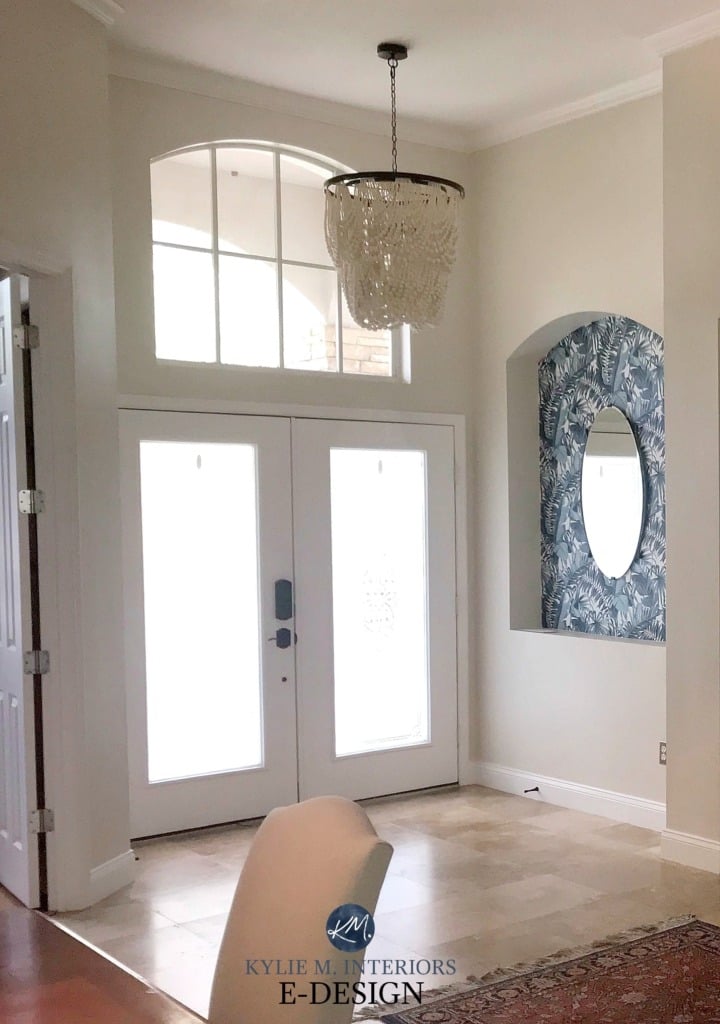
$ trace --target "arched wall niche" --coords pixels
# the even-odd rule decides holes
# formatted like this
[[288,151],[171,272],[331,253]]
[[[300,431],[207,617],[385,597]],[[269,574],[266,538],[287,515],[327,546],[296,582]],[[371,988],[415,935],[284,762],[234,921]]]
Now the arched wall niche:
[[[589,373],[593,391],[591,419],[599,408],[611,404],[623,405],[622,395],[613,395],[611,383],[605,384],[595,369],[597,361],[593,350],[599,332],[584,330],[599,321],[613,322],[616,337],[628,325],[636,324],[641,333],[661,340],[652,330],[628,318],[603,311],[584,311],[561,317],[542,326],[525,340],[507,361],[509,544],[509,597],[510,627],[514,629],[559,631],[568,628],[548,613],[549,566],[547,536],[545,565],[542,564],[542,504],[539,457],[540,390],[538,384],[539,364],[556,346],[561,357],[566,347],[576,353],[575,363],[558,386],[573,389],[576,380],[586,382]],[[660,620],[656,614],[654,626],[649,631],[624,634],[664,640],[664,510],[663,506],[663,583],[661,596],[655,599],[662,604],[662,628],[657,627]],[[623,635],[616,622],[609,622],[586,629],[576,620],[572,630],[603,635]],[[635,358],[632,343],[627,340],[619,345],[615,347],[622,350],[622,359],[631,366]],[[626,411],[633,412],[632,406],[626,403]],[[609,590],[605,597],[612,602]],[[662,379],[658,388],[662,396]],[[659,501],[656,488],[655,505]]]

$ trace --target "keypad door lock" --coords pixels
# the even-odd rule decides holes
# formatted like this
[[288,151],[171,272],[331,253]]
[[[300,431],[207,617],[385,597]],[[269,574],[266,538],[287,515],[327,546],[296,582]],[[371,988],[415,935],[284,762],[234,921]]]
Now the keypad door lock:
[[275,600],[275,618],[281,621],[286,621],[292,618],[294,613],[293,602],[293,592],[292,581],[285,579],[277,579],[274,584]]

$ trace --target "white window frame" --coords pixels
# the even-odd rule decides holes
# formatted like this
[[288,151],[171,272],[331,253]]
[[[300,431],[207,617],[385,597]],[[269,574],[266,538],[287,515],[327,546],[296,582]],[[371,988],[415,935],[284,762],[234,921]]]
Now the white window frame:
[[[410,382],[410,331],[406,325],[390,330],[390,371],[386,376],[343,371],[344,343],[342,317],[342,295],[340,278],[337,272],[337,366],[336,370],[300,369],[284,366],[283,266],[325,270],[335,270],[329,255],[327,264],[285,259],[282,253],[282,207],[280,161],[283,155],[320,167],[329,177],[352,170],[318,155],[298,148],[271,143],[236,140],[221,140],[181,148],[152,159],[153,164],[184,153],[210,151],[210,166],[212,215],[211,226],[211,245],[207,247],[156,240],[153,233],[152,246],[209,254],[212,258],[215,294],[215,361],[177,359],[158,356],[155,348],[155,358],[158,363],[169,365],[203,367],[214,366],[254,373],[287,374],[333,379],[339,377],[362,380],[404,382]],[[267,152],[273,155],[275,191],[275,256],[267,258],[244,253],[242,259],[256,259],[265,264],[274,263],[278,302],[279,366],[273,367],[223,362],[221,358],[220,325],[219,266],[220,256],[238,256],[237,252],[221,249],[219,243],[217,177],[217,150],[231,148]]]

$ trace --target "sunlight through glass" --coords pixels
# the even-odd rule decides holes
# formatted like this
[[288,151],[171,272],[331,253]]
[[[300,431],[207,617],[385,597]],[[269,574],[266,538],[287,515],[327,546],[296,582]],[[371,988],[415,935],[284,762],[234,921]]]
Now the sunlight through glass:
[[140,445],[147,691],[148,777],[153,782],[252,768],[263,764],[262,739],[256,472],[256,451],[253,445],[143,441]]
[[371,449],[331,449],[332,564],[336,756],[416,745],[429,741],[429,697],[427,595],[426,459],[423,451],[391,451]]

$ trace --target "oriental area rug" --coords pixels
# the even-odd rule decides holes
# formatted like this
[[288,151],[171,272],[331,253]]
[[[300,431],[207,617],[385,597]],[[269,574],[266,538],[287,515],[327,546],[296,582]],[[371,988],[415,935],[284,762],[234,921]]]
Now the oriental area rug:
[[432,990],[420,1006],[395,1008],[379,1018],[386,1024],[708,1024],[720,1022],[720,928],[689,917],[642,929],[582,950],[555,955],[531,965],[523,965],[466,983],[461,991],[446,992],[436,997]]

